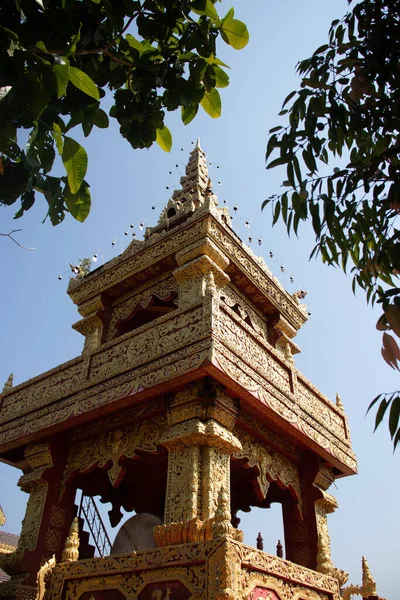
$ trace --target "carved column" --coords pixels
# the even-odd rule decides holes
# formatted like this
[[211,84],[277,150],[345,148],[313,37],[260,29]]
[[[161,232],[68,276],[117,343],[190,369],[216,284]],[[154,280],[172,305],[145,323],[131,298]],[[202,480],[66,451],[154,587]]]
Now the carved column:
[[173,273],[175,278],[180,283],[180,308],[189,308],[198,304],[201,299],[208,295],[212,297],[215,287],[224,287],[230,280],[228,275],[224,272],[229,264],[229,259],[207,237],[176,253],[176,260],[179,266]]
[[31,590],[34,598],[36,591],[36,576],[43,560],[48,558],[55,554],[59,561],[63,547],[73,517],[74,507],[74,490],[70,489],[59,502],[60,483],[65,461],[65,444],[58,437],[56,445],[55,441],[33,444],[27,447],[25,451],[25,466],[24,473],[19,481],[19,485],[23,491],[30,493],[17,550],[11,554],[3,555],[1,563],[1,567],[12,576],[11,585],[14,580],[18,585]]
[[321,466],[314,484],[322,491],[322,498],[316,500],[315,505],[316,523],[317,527],[318,547],[316,571],[335,577],[339,582],[341,589],[347,581],[348,577],[348,573],[334,567],[331,557],[330,536],[329,536],[327,515],[334,512],[338,505],[335,497],[327,492],[327,489],[334,480],[334,476],[331,470]]
[[[174,400],[170,403],[168,416],[171,427],[160,442],[168,449],[169,458],[165,518],[165,525],[156,529],[156,540],[159,545],[170,543],[181,543],[203,539],[210,539],[225,533],[240,538],[242,533],[237,530],[230,531],[230,456],[241,448],[241,443],[225,425],[233,427],[236,415],[234,404],[212,381],[207,380],[189,385],[185,391],[175,396]],[[221,526],[216,523],[229,523],[229,527]]]
[[97,296],[78,308],[79,312],[84,318],[74,324],[73,328],[84,336],[85,338],[84,346],[82,352],[83,355],[89,354],[95,351],[100,347],[103,333],[103,323],[101,316],[105,309],[101,297]]

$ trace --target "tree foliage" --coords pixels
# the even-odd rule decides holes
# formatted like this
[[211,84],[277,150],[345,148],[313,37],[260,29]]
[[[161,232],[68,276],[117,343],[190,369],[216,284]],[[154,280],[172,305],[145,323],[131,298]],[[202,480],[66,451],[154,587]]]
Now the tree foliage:
[[[216,57],[216,44],[219,37],[236,49],[244,48],[249,38],[246,26],[235,18],[233,8],[221,19],[215,7],[216,0],[2,0],[0,4],[0,204],[11,205],[21,198],[21,206],[14,217],[18,218],[35,203],[36,191],[44,194],[48,204],[48,215],[54,226],[63,220],[67,211],[76,219],[83,222],[89,212],[91,199],[86,175],[88,160],[86,150],[69,134],[74,127],[80,126],[87,138],[93,127],[108,128],[109,118],[102,106],[107,91],[113,92],[114,101],[108,114],[118,122],[121,134],[135,148],[150,147],[155,140],[165,152],[170,150],[173,138],[165,124],[165,112],[181,109],[182,119],[186,125],[196,116],[200,104],[213,119],[221,114],[221,101],[218,89],[230,84],[225,64]],[[66,176],[58,177],[51,174],[57,154],[61,157]]]
[[[400,287],[397,280],[400,270],[400,233],[398,226],[400,201],[400,0],[361,0],[343,19],[332,21],[328,43],[317,49],[311,57],[298,63],[298,71],[302,78],[301,89],[288,95],[280,112],[288,121],[288,125],[271,128],[266,153],[268,169],[284,166],[286,170],[283,193],[269,197],[262,205],[272,204],[274,224],[281,218],[289,231],[297,234],[300,221],[311,220],[317,241],[311,255],[320,255],[323,262],[351,271],[353,292],[358,286],[364,290],[368,302],[382,304],[383,313],[376,326],[383,331],[382,354],[385,361],[399,371],[400,351],[395,338],[385,330],[389,330],[400,337]],[[380,394],[371,404],[370,408],[380,401],[376,419],[377,427],[389,409],[389,429],[395,448],[400,440],[400,393]]]

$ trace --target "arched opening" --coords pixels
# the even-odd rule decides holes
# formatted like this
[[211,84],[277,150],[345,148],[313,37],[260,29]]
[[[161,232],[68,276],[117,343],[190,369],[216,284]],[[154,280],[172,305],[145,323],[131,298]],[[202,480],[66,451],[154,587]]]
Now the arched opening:
[[[268,477],[263,480],[263,486],[260,480],[260,471],[257,465],[250,466],[247,458],[236,459],[231,458],[231,504],[232,524],[245,532],[245,543],[256,547],[258,534],[262,534],[264,551],[274,554],[281,554],[285,559],[285,526],[283,508],[289,506],[297,507],[297,502],[290,487],[286,487],[279,481],[271,481]],[[283,546],[279,552],[277,548],[278,542]]]
[[161,298],[156,295],[152,295],[146,305],[138,304],[133,310],[129,316],[119,321],[116,325],[116,332],[115,337],[118,337],[124,334],[137,329],[142,326],[151,322],[177,309],[177,304],[178,292],[173,292],[165,298]]
[[116,487],[112,486],[107,469],[112,465],[106,465],[103,469],[96,466],[89,472],[74,473],[68,482],[68,486],[73,485],[77,488],[76,502],[76,513],[79,517],[80,535],[80,559],[110,555],[112,543],[124,522],[138,513],[147,513],[163,519],[165,502],[167,475],[167,454],[163,452],[157,453],[138,451],[133,458],[121,457],[119,464],[123,467],[122,476],[116,483]]

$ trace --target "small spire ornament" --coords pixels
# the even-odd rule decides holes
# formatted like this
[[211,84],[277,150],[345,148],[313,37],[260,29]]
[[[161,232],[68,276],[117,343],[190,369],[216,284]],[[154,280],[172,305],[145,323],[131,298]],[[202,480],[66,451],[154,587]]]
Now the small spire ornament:
[[344,409],[341,398],[338,392],[336,395],[336,405],[340,410],[344,410]]
[[2,393],[8,393],[13,387],[13,373],[11,373],[8,378],[3,387]]
[[283,558],[283,547],[280,540],[279,539],[276,547],[276,551],[277,555],[279,558]]
[[79,535],[79,524],[78,517],[75,517],[72,522],[69,532],[65,542],[65,546],[62,555],[62,561],[73,562],[79,560],[79,542],[80,544]]

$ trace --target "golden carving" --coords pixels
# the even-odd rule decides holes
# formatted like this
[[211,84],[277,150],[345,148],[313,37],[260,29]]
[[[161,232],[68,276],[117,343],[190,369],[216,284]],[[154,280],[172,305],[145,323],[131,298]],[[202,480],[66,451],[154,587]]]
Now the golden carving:
[[218,494],[217,506],[213,520],[212,529],[213,533],[213,537],[229,537],[242,543],[244,535],[242,531],[234,528],[231,523],[230,500],[225,488],[221,487]]
[[69,477],[75,472],[88,472],[95,466],[106,469],[113,487],[117,485],[124,472],[123,468],[119,463],[120,457],[132,458],[138,449],[156,453],[160,436],[165,427],[165,417],[158,417],[148,421],[135,422],[126,427],[104,432],[93,438],[79,441],[70,446],[64,471],[60,495],[64,493]]
[[338,582],[331,577],[308,569],[228,539],[223,540],[219,538],[195,543],[185,543],[178,546],[174,545],[147,551],[116,556],[68,563],[58,563],[52,571],[51,600],[61,600],[62,589],[67,589],[66,600],[79,597],[85,592],[95,592],[102,589],[120,589],[124,595],[131,597],[140,597],[140,593],[149,583],[178,580],[192,593],[191,600],[203,600],[207,597],[211,600],[229,600],[247,599],[256,585],[274,590],[282,600],[309,598],[313,600],[340,600]]
[[23,565],[22,563],[24,551],[33,551],[36,547],[39,532],[48,489],[48,483],[40,479],[43,472],[53,464],[48,446],[45,444],[35,444],[37,445],[28,446],[25,452],[26,461],[33,470],[20,478],[18,483],[22,490],[30,494],[28,501],[17,548],[14,552],[4,555],[0,555],[0,566],[7,574],[12,575],[23,572]]
[[78,560],[79,556],[79,542],[80,544],[79,535],[79,524],[78,517],[74,517],[70,528],[69,533],[66,539],[64,548],[62,554],[62,560],[70,562]]
[[330,599],[332,597],[336,600],[340,599],[338,581],[334,578],[322,573],[308,569],[293,562],[286,561],[268,553],[246,546],[242,545],[242,553],[241,555],[242,567],[247,575],[242,576],[242,584],[244,589],[249,590],[248,593],[255,587],[254,583],[254,579],[264,573],[271,577],[281,577],[285,580],[290,583],[292,596],[285,593],[282,598],[292,598],[294,594],[294,590],[298,590],[298,585],[330,594],[326,597]]
[[226,310],[234,319],[234,315],[241,317],[241,325],[246,328],[248,327],[259,336],[265,340],[267,339],[267,323],[261,312],[257,310],[255,306],[251,305],[248,299],[231,285],[227,285],[220,293],[221,309]]
[[103,324],[100,318],[95,314],[86,317],[73,325],[73,329],[85,336],[85,340],[82,354],[85,355],[90,354],[98,350],[100,346],[103,328]]
[[165,525],[156,528],[155,535],[158,544],[179,543],[196,539],[209,539],[214,535],[222,535],[222,527],[218,531],[213,527],[218,507],[218,499],[221,495],[229,507],[230,473],[230,455],[242,447],[234,435],[214,420],[210,420],[203,422],[198,419],[192,419],[174,425],[161,439],[161,443],[169,449],[167,492],[165,514]]
[[215,243],[207,237],[202,237],[202,238],[193,243],[186,246],[178,251],[175,256],[178,265],[181,266],[205,255],[218,267],[222,270],[225,271],[229,265],[229,258],[223,253],[221,251]]
[[207,379],[205,379],[187,385],[183,391],[177,393],[168,403],[168,420],[171,425],[194,418],[199,418],[203,420],[213,419],[229,429],[233,429],[237,416],[237,403],[224,393],[223,387]]
[[36,578],[37,586],[37,594],[35,600],[43,600],[46,590],[46,577],[52,570],[56,564],[55,554],[50,559],[45,562],[40,568],[37,574],[37,580]]
[[351,596],[355,594],[362,596],[366,598],[377,595],[376,583],[372,576],[369,566],[365,557],[363,555],[362,560],[362,585],[358,586],[350,585],[343,590],[343,600],[350,600]]
[[317,563],[316,568],[317,571],[332,576],[338,580],[340,588],[344,586],[348,579],[348,573],[334,567],[331,558],[330,539],[328,529],[327,514],[333,513],[337,506],[337,501],[332,495],[323,490],[323,497],[315,502],[315,507],[318,541]]
[[297,465],[288,458],[279,452],[274,451],[267,443],[258,441],[250,434],[243,429],[236,427],[233,431],[240,441],[243,449],[234,453],[234,458],[246,458],[250,466],[257,465],[259,472],[258,479],[261,491],[265,499],[271,481],[277,481],[282,485],[290,490],[292,494],[298,503],[300,512],[302,500],[300,481]]

